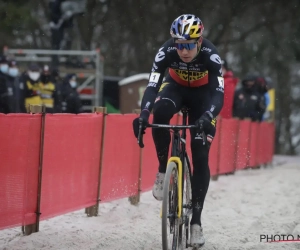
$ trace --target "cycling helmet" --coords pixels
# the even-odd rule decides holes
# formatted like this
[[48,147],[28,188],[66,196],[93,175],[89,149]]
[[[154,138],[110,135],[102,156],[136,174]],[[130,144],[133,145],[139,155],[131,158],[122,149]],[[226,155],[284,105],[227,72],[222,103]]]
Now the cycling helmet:
[[200,38],[202,35],[204,30],[204,26],[202,22],[199,18],[194,15],[190,14],[185,14],[176,18],[173,22],[171,26],[170,32],[171,36],[175,39],[189,40],[196,39]]

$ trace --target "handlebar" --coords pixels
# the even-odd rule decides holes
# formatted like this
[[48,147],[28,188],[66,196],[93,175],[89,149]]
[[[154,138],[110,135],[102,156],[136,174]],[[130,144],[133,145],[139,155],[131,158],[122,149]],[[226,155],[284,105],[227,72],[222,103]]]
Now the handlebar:
[[[150,127],[153,128],[160,128],[171,129],[175,130],[178,129],[182,129],[199,128],[195,125],[176,125],[158,124],[148,124],[147,123],[146,128]],[[142,128],[143,130],[143,120],[141,117],[139,120],[139,128],[138,139],[137,141],[140,148],[144,148],[143,137]],[[203,130],[202,126],[200,126],[200,130],[202,135],[203,141],[203,145],[206,145],[207,143],[207,138],[205,133]]]

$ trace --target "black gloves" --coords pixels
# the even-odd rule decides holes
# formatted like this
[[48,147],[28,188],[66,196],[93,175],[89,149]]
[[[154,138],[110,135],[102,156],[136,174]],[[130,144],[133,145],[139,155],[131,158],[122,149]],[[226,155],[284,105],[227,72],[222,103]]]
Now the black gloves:
[[212,112],[206,111],[195,123],[195,124],[198,128],[200,132],[204,132],[206,134],[208,142],[210,142],[211,143],[216,132],[216,120],[211,113]]
[[139,119],[142,119],[143,123],[142,121],[142,134],[145,134],[145,130],[147,125],[148,125],[148,116],[150,115],[141,113],[140,117],[134,119],[133,122],[133,129],[135,137],[138,138],[139,128]]

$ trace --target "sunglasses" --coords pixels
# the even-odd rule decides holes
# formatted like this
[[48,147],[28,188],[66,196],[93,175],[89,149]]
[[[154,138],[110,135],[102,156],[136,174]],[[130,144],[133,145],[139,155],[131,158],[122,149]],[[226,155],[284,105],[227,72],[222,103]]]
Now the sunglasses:
[[179,50],[184,50],[182,49],[191,50],[195,48],[196,48],[197,44],[195,43],[175,43],[175,47]]

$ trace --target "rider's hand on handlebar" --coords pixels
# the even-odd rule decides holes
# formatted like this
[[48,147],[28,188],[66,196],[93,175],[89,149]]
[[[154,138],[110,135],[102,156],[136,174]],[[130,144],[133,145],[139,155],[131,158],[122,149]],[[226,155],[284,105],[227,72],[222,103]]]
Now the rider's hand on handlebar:
[[216,128],[216,120],[212,115],[210,112],[205,112],[195,123],[195,124],[198,128],[200,132],[201,132],[205,131],[203,132],[207,135],[209,135],[213,138],[215,134]]
[[145,134],[145,130],[147,125],[148,125],[148,119],[144,117],[137,117],[139,118],[135,118],[133,121],[133,129],[135,137],[138,138],[139,131],[140,119],[142,120],[142,134]]

